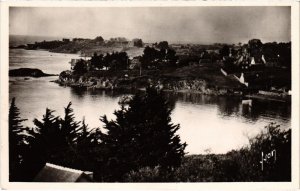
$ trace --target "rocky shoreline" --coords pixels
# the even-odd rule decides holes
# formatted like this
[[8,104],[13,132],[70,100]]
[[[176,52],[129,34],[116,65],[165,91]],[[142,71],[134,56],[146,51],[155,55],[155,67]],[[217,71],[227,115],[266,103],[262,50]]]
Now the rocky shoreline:
[[243,94],[242,89],[227,88],[209,87],[205,80],[199,79],[170,79],[166,77],[154,77],[148,76],[130,77],[126,76],[122,77],[94,77],[78,76],[70,74],[65,71],[61,73],[59,79],[52,81],[62,86],[67,86],[77,88],[88,89],[111,90],[145,90],[148,86],[154,87],[159,90],[171,92],[192,93],[207,95],[229,95],[242,96]]
[[285,102],[289,103],[291,100],[291,96],[286,94],[280,94],[273,96],[263,95],[259,93],[250,93],[246,88],[240,87],[217,87],[207,83],[204,79],[192,79],[172,78],[165,76],[150,76],[150,75],[130,77],[126,75],[124,76],[111,75],[111,76],[102,77],[91,75],[75,75],[70,71],[65,71],[60,74],[59,79],[53,81],[61,86],[65,86],[69,87],[78,88],[84,90],[110,90],[140,91],[145,91],[146,87],[154,87],[159,90],[166,92],[181,93],[188,93],[205,95],[218,96],[237,96],[247,100],[263,100],[279,102]]

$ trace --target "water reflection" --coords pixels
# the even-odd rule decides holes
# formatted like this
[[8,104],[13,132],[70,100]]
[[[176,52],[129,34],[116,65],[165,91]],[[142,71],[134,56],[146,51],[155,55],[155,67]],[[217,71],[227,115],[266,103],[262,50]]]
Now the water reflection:
[[[258,133],[265,126],[272,122],[276,122],[286,128],[290,128],[291,106],[288,104],[263,101],[253,101],[252,107],[242,105],[240,97],[225,97],[209,96],[197,94],[186,94],[165,92],[164,95],[168,100],[174,109],[171,116],[173,124],[180,124],[181,128],[178,132],[182,140],[188,143],[186,151],[192,154],[204,153],[204,150],[209,148],[215,153],[223,153],[240,147],[248,143],[248,136],[252,136]],[[35,118],[41,119],[45,112],[46,107],[55,110],[55,115],[63,116],[64,109],[71,100],[77,121],[81,120],[85,117],[86,122],[91,128],[103,126],[99,119],[102,115],[107,115],[109,119],[114,119],[113,111],[120,109],[118,102],[121,96],[135,93],[133,92],[123,91],[84,90],[76,88],[63,87],[49,81],[54,77],[45,78],[25,80],[14,78],[9,78],[12,82],[9,88],[9,98],[16,97],[16,104],[20,108],[21,116],[29,120],[24,122],[26,126],[33,126],[32,120]]]
[[127,90],[107,90],[91,89],[85,90],[79,87],[71,87],[71,93],[75,95],[79,98],[86,96],[108,96],[113,98],[117,98],[123,95],[129,95],[127,94],[133,95],[135,92]]
[[250,122],[254,122],[258,120],[262,117],[269,118],[277,118],[285,120],[289,120],[291,116],[291,105],[287,103],[278,102],[263,100],[264,101],[257,100],[253,100],[252,107],[242,104],[242,98],[235,96],[213,96],[203,95],[195,93],[177,93],[169,92],[165,94],[166,98],[174,102],[179,101],[185,103],[200,105],[204,105],[208,107],[211,105],[217,105],[217,115],[223,118],[232,117],[242,117],[246,119]]
[[252,107],[247,106],[243,106],[242,109],[242,116],[246,118],[251,118],[252,122],[253,121],[259,120],[260,117],[270,118],[277,118],[281,119],[286,120],[290,119],[291,115],[291,105],[286,103],[268,101],[264,100],[266,101],[253,100],[253,102]]

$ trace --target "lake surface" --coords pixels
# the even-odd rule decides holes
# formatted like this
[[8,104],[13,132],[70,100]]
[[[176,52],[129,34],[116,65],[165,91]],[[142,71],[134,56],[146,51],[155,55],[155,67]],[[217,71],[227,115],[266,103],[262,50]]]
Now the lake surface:
[[[225,153],[233,149],[237,149],[248,144],[248,138],[253,136],[260,132],[263,128],[271,122],[275,122],[285,128],[290,128],[291,124],[291,108],[290,104],[265,101],[255,101],[251,109],[241,104],[241,99],[237,97],[215,96],[207,96],[194,94],[166,93],[166,97],[170,100],[174,108],[171,118],[173,123],[179,123],[181,127],[178,133],[183,141],[188,144],[186,151],[190,154],[199,154],[206,153],[208,149],[213,153]],[[57,75],[53,77],[33,78],[26,80],[22,77],[10,77],[9,86],[9,96],[10,100],[15,96],[17,106],[20,110],[22,118],[29,119],[23,124],[27,126],[33,126],[32,122],[34,118],[41,119],[47,107],[55,111],[54,114],[63,116],[64,109],[71,100],[76,119],[81,121],[84,117],[86,122],[90,128],[98,127],[101,128],[103,124],[98,120],[102,115],[107,115],[110,120],[115,118],[113,114],[114,110],[119,109],[118,101],[124,93],[117,92],[93,91],[87,91],[78,90],[68,87],[63,87],[49,81],[57,79]],[[70,68],[69,62],[71,58],[78,58],[79,55],[52,53],[46,51],[11,49],[9,59],[10,69],[25,67],[42,69],[44,73],[58,74],[62,71]]]

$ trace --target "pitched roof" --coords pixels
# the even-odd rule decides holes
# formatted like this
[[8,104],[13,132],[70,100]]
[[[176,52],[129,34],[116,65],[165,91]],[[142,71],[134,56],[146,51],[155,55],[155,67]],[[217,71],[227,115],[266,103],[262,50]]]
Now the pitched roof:
[[56,165],[48,163],[46,163],[46,164],[43,168],[37,175],[34,179],[34,182],[77,182],[83,176],[86,178],[91,180],[92,179],[88,176],[92,173],[90,172],[86,172],[79,170],[69,168]]

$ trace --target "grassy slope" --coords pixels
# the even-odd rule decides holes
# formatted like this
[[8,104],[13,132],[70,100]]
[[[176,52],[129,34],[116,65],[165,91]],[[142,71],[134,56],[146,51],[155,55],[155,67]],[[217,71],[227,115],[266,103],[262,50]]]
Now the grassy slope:
[[124,77],[125,74],[128,74],[130,79],[134,81],[144,81],[148,78],[159,80],[173,81],[184,80],[204,80],[208,87],[216,88],[233,89],[241,88],[240,83],[233,79],[224,76],[220,71],[219,67],[214,64],[206,64],[202,65],[192,66],[187,66],[179,68],[169,68],[161,70],[142,70],[142,76],[139,76],[139,70],[111,71],[95,71],[89,72],[84,76],[93,77],[107,77],[111,79],[116,79]]
[[167,73],[164,74],[165,76],[176,77],[183,79],[201,79],[206,81],[209,86],[213,86],[223,88],[236,88],[240,87],[240,85],[236,80],[225,77],[220,71],[219,67],[213,63],[214,64],[205,64],[194,66],[188,66],[176,69],[177,70]]

